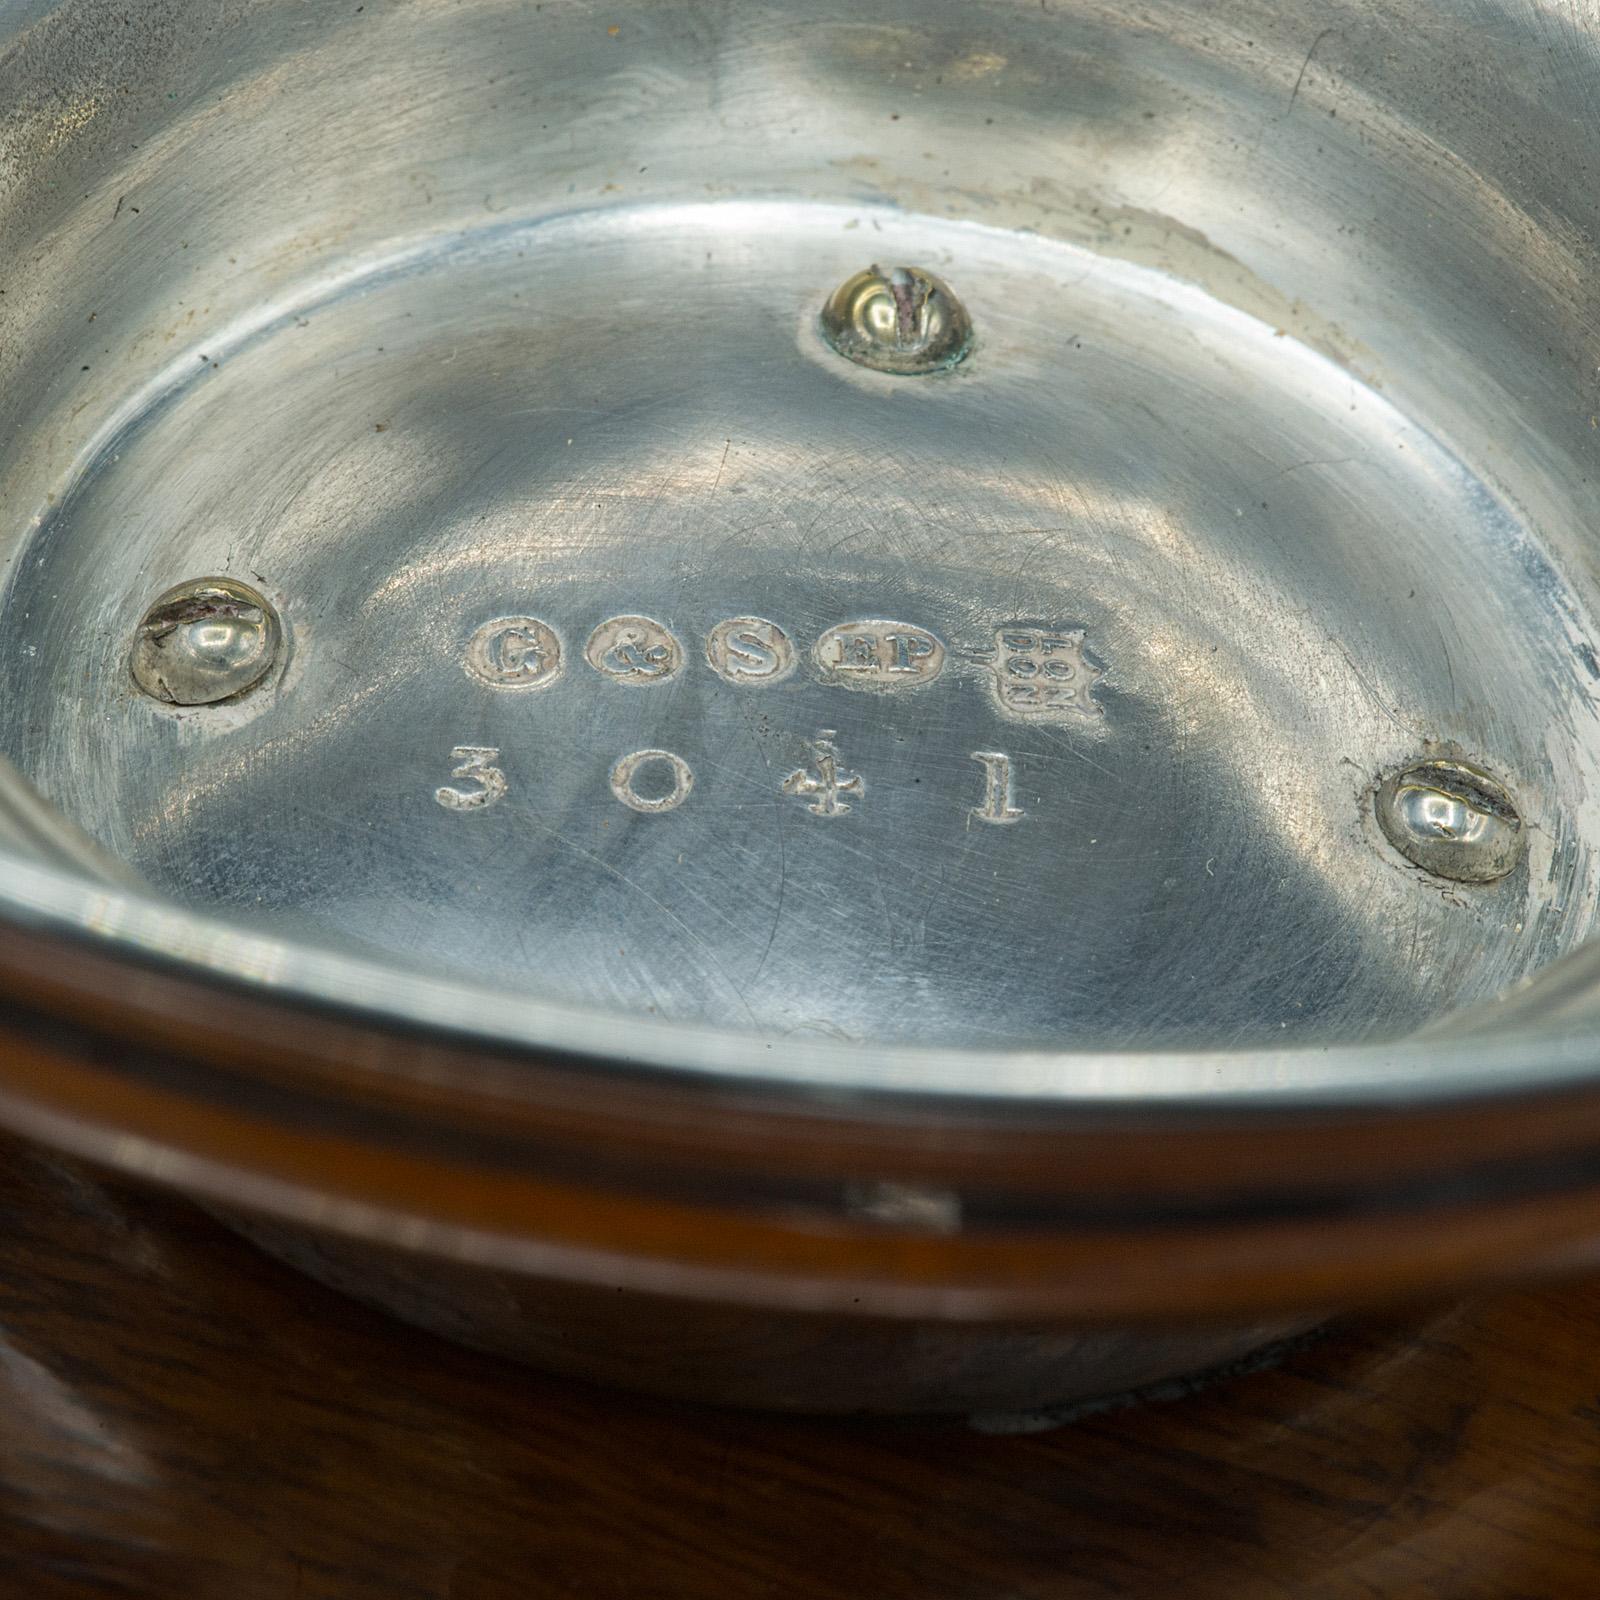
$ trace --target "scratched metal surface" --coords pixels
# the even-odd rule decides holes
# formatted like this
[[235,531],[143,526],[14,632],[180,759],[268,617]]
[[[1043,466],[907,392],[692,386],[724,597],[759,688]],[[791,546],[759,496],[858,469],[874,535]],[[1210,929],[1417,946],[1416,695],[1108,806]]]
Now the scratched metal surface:
[[[617,1018],[712,1024],[797,1040],[1056,1048],[1286,1047],[1393,1037],[1500,991],[1584,941],[1595,921],[1599,832],[1590,488],[1596,444],[1591,238],[1599,202],[1573,153],[1595,138],[1596,36],[1560,7],[1452,5],[699,5],[201,6],[136,6],[119,52],[97,4],[18,14],[0,75],[0,501],[9,566],[0,619],[0,750],[97,844],[179,904],[287,945],[326,944],[411,971]],[[213,574],[251,582],[279,608],[290,647],[266,686],[233,704],[179,711],[135,690],[126,655],[143,607],[172,584]],[[1381,774],[1432,751],[1477,760],[1507,781],[1530,829],[1527,861],[1499,884],[1448,886],[1405,865],[1374,827],[1370,795]],[[880,259],[941,273],[973,316],[974,352],[952,372],[893,378],[850,366],[817,337],[817,310],[842,279]]]

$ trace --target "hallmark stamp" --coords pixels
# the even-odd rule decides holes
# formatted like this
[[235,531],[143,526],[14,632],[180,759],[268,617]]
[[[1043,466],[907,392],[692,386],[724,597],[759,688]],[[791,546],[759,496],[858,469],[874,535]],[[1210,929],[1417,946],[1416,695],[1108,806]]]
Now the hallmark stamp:
[[917,687],[935,680],[943,670],[946,652],[943,643],[931,632],[915,625],[884,620],[866,620],[836,625],[819,636],[812,654],[823,679],[851,689],[884,691]]
[[1012,624],[998,630],[992,665],[995,695],[1002,713],[1020,720],[1061,722],[1098,719],[1104,714],[1090,692],[1103,673],[1087,661],[1084,650],[1085,631]]
[[783,794],[809,799],[807,810],[818,817],[835,818],[852,811],[852,805],[841,797],[848,795],[860,800],[865,794],[865,783],[860,774],[846,771],[842,768],[832,729],[823,729],[811,743],[812,769],[800,768],[791,773],[782,784]]
[[682,650],[676,637],[661,623],[641,615],[621,615],[602,622],[591,634],[585,646],[585,658],[596,671],[619,682],[632,685],[646,685],[666,680],[677,672],[682,663]]
[[[612,767],[609,780],[612,791],[616,798],[631,809],[644,814],[658,814],[674,810],[686,800],[693,789],[694,775],[687,762],[674,753],[659,749],[644,749],[625,756]],[[635,780],[642,769],[656,764],[665,765],[671,778],[671,788],[662,793],[650,795],[641,794]]]
[[755,617],[740,617],[719,622],[706,637],[705,653],[708,664],[717,675],[730,683],[748,685],[773,683],[789,675],[795,666],[794,647],[787,633],[777,624],[767,619]]
[[496,689],[540,689],[554,682],[562,673],[562,644],[553,627],[535,617],[519,616],[491,619],[476,630],[467,644],[463,664],[469,675]]
[[[1085,726],[1102,722],[1106,713],[1093,692],[1105,671],[1088,656],[1083,629],[1016,620],[995,629],[992,648],[957,648],[962,679],[974,668],[986,679],[999,714],[1013,721]],[[948,648],[936,634],[918,624],[863,618],[823,630],[810,649],[819,682],[855,691],[889,692],[922,687],[945,675]],[[506,616],[482,623],[468,640],[462,664],[472,678],[496,690],[541,689],[564,676],[564,641],[551,624],[531,616]],[[642,614],[621,614],[601,622],[588,637],[583,656],[599,675],[627,685],[642,686],[667,681],[683,670],[687,658],[678,638],[665,624]],[[727,683],[747,688],[776,684],[794,673],[803,649],[779,623],[758,615],[719,620],[703,637],[703,657],[710,670]]]

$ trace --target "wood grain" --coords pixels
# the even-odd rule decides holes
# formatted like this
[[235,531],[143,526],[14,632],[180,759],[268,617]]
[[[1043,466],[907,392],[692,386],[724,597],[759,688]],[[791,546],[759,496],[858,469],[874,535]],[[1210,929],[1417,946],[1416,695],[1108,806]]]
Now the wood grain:
[[1198,1393],[1094,1413],[1049,1432],[997,1437],[952,1424],[822,1422],[692,1410],[545,1379],[406,1330],[274,1264],[187,1206],[6,1144],[0,1158],[0,1594],[39,1600],[108,1596],[188,1600],[525,1600],[529,1597],[806,1597],[810,1600],[1065,1600],[1070,1597],[1550,1600],[1600,1589],[1600,1283],[1518,1292],[1416,1316],[1353,1324],[1286,1352],[1276,1367],[1216,1380]]

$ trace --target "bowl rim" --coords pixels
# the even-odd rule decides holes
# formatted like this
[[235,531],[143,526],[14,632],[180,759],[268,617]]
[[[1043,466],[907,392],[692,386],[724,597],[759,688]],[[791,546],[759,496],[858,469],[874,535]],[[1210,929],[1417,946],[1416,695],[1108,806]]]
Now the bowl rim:
[[1404,1038],[1263,1048],[1109,1049],[975,1048],[762,1034],[544,1000],[310,942],[289,940],[194,911],[130,884],[97,884],[74,871],[0,850],[0,925],[124,957],[220,989],[232,986],[288,1005],[341,1011],[379,1036],[394,1028],[482,1049],[560,1056],[686,1080],[732,1081],[809,1096],[894,1100],[924,1097],[1061,1106],[1282,1111],[1332,1105],[1434,1103],[1539,1092],[1600,1082],[1600,1024],[1534,1028],[1539,993],[1559,981],[1571,988],[1575,957],[1570,955],[1514,991],[1513,1026],[1496,1025],[1496,1003],[1474,1007]]
[[[541,1048],[506,1044],[480,1015],[445,1019],[418,1003],[385,1017],[327,998],[273,941],[14,858],[0,874],[0,1124],[44,1144],[185,1192],[218,1208],[535,1278],[741,1305],[869,1317],[1102,1324],[1323,1311],[1591,1261],[1600,1226],[1600,1076],[1573,1063],[1536,1079],[1436,1074],[1418,1090],[1232,1084],[1220,1091],[1133,1096],[1089,1075],[1078,1094],[1043,1094],[1032,1080],[983,1094],[971,1084],[840,1086],[812,1069],[825,1050],[786,1064],[778,1041],[758,1073],[730,1071],[731,1054],[681,1071],[592,1027]],[[940,1200],[899,1213],[861,1204],[862,1189]],[[389,983],[426,995],[416,976],[384,968]]]

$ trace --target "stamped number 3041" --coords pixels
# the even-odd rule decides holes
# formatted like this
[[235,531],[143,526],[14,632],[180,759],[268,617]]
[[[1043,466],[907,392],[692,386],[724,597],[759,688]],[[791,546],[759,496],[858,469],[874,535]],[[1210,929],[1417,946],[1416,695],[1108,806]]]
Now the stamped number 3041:
[[[784,777],[778,791],[802,804],[810,815],[823,819],[842,819],[864,804],[868,788],[866,777],[846,765],[832,730],[824,729],[810,743],[810,760]],[[623,756],[609,771],[609,788],[618,802],[639,814],[658,815],[674,811],[689,799],[695,787],[695,774],[683,757],[664,749],[643,749]],[[467,814],[485,811],[502,801],[512,788],[497,747],[462,745],[450,751],[452,782],[435,790],[436,803],[450,811]],[[988,824],[1007,825],[1021,821],[1027,813],[1016,805],[1011,757],[1004,752],[974,751],[970,757],[981,769],[979,802],[968,807],[971,816]]]

